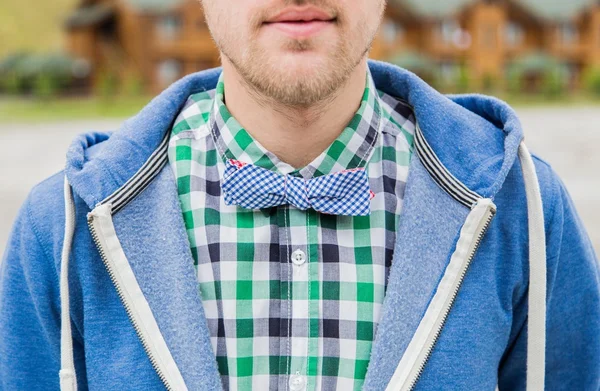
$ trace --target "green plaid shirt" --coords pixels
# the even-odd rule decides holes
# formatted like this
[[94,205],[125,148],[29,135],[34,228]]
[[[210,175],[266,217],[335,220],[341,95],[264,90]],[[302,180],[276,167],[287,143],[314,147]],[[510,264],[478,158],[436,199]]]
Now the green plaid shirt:
[[[197,273],[199,288],[224,389],[233,390],[334,390],[359,390],[363,384],[384,297],[411,154],[415,124],[413,113],[405,104],[376,90],[369,73],[360,108],[343,132],[325,151],[306,167],[295,169],[261,146],[230,114],[224,103],[224,87],[222,77],[215,90],[192,95],[174,123],[169,146],[169,161],[176,177],[181,205]],[[374,195],[370,215],[361,217],[325,215],[311,209],[303,211],[288,205],[258,210],[248,210],[226,204],[220,188],[227,158],[260,166],[278,173],[310,178],[365,166]]]

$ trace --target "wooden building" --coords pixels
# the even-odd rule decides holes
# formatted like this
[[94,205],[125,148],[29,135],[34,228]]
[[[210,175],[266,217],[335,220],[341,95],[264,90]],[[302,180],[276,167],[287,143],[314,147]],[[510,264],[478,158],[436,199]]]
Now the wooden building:
[[159,91],[186,74],[219,65],[219,57],[207,27],[201,7],[197,0],[85,0],[66,22],[68,51],[74,55],[88,61],[92,67],[92,82],[97,83],[108,74],[115,76],[120,80],[138,80],[152,92]]
[[[501,83],[514,65],[519,65],[532,75],[528,78],[535,82],[536,74],[551,64],[558,64],[573,87],[577,87],[586,68],[600,67],[600,0],[389,0],[389,6],[379,34],[374,43],[370,57],[393,62],[417,72],[426,79],[456,80],[458,72],[465,72],[473,82],[472,88],[480,87],[488,82]],[[218,54],[205,23],[202,10],[197,0],[83,0],[66,23],[68,49],[74,55],[87,61],[91,65],[92,85],[108,74],[114,75],[121,80],[137,80],[152,92],[157,92],[184,75],[219,64]]]
[[582,76],[587,69],[600,67],[600,0],[448,0],[441,2],[430,0],[390,0],[390,6],[379,37],[372,52],[372,56],[394,62],[425,75],[432,72],[442,79],[455,80],[461,67],[465,68],[474,88],[479,88],[488,81],[503,83],[514,66],[519,66],[534,78],[546,69],[555,66],[560,68],[572,87],[579,87]]

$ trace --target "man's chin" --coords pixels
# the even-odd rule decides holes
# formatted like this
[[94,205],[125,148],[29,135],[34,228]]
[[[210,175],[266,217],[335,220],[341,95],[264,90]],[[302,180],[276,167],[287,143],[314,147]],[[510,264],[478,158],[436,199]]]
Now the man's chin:
[[347,58],[342,57],[339,49],[333,47],[326,51],[318,50],[277,50],[273,48],[269,50],[259,49],[249,52],[250,56],[246,58],[236,66],[237,70],[246,80],[248,85],[253,86],[255,90],[266,97],[285,105],[296,106],[307,106],[327,99],[344,81],[348,75],[348,70]]
[[311,50],[304,51],[282,51],[271,55],[268,64],[270,64],[270,68],[284,74],[297,75],[297,76],[314,74],[326,71],[328,67],[332,66],[335,62],[331,55],[323,54],[323,53]]
[[334,69],[323,66],[314,66],[310,64],[295,64],[291,66],[266,67],[262,71],[262,76],[259,80],[255,80],[255,85],[259,91],[273,100],[284,105],[302,107],[308,107],[320,102],[327,100],[330,95],[341,85],[345,77]]
[[272,83],[281,84],[290,86],[294,85],[299,86],[313,86],[312,88],[320,84],[329,84],[329,74],[334,72],[326,67],[314,65],[314,66],[303,64],[296,64],[294,65],[289,65],[267,68],[264,73],[264,77],[271,79]]

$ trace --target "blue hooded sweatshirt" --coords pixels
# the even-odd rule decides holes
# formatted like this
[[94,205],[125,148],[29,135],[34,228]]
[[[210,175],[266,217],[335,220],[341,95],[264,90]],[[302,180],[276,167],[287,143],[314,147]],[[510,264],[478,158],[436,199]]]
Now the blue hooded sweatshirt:
[[[567,191],[548,164],[526,152],[521,126],[514,112],[500,100],[478,95],[442,96],[410,72],[383,63],[369,62],[377,88],[412,105],[418,125],[415,139],[416,153],[411,162],[388,287],[363,389],[369,390],[544,390],[600,390],[600,275],[598,261]],[[221,390],[221,384],[201,301],[173,175],[167,163],[167,142],[172,123],[190,94],[215,88],[221,69],[193,73],[174,84],[114,133],[87,133],[75,139],[68,151],[66,169],[35,186],[19,212],[0,269],[0,389],[5,390]]]

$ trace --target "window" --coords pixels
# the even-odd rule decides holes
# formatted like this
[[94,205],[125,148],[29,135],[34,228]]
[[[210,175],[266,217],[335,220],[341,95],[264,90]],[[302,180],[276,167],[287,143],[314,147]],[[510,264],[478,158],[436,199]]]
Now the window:
[[177,38],[182,28],[182,21],[180,17],[176,15],[167,15],[162,17],[158,21],[157,28],[160,39],[167,40],[171,40]]
[[182,72],[182,65],[180,61],[173,59],[168,59],[158,64],[157,73],[158,81],[162,88],[163,87],[167,86],[176,81],[180,76]]
[[505,38],[508,46],[511,47],[519,46],[523,42],[524,34],[522,26],[515,22],[509,22],[506,27],[505,34]]
[[438,33],[440,38],[443,43],[448,44],[453,43],[455,38],[456,32],[460,30],[460,26],[458,24],[455,20],[443,20],[438,26]]
[[390,20],[386,20],[382,25],[381,32],[382,37],[385,43],[391,44],[396,42],[401,39],[404,33],[402,26],[394,21]]
[[559,26],[559,32],[560,42],[565,45],[573,44],[578,41],[578,31],[576,26],[572,23],[564,23]]

